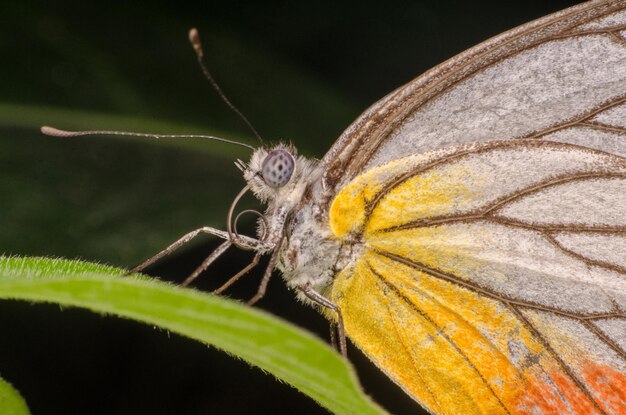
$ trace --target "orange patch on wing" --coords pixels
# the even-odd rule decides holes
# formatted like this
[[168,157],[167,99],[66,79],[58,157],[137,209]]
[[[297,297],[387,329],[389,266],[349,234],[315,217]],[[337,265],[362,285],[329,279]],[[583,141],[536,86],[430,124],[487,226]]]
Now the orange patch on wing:
[[609,413],[626,414],[626,373],[618,371],[606,365],[592,363],[584,365],[584,367],[582,375],[587,384],[597,398],[602,409]]
[[[539,380],[526,389],[526,393],[518,397],[519,400],[516,405],[519,411],[514,414],[526,415],[530,415],[538,413],[553,414],[583,414],[588,415],[601,414],[591,401],[566,374],[557,369],[550,376],[550,381]],[[539,403],[533,398],[538,394],[544,396],[545,406]],[[532,406],[528,406],[527,402],[532,402]]]
[[[600,414],[604,412],[608,414],[626,414],[626,375],[606,365],[590,363],[585,366],[583,374],[583,384],[593,396],[599,408],[595,406],[592,401],[569,376],[560,369],[556,369],[549,374],[550,380],[537,380],[524,388],[525,392],[517,397],[515,415],[531,415],[539,413],[572,414]],[[543,402],[536,401],[536,396],[543,396]]]

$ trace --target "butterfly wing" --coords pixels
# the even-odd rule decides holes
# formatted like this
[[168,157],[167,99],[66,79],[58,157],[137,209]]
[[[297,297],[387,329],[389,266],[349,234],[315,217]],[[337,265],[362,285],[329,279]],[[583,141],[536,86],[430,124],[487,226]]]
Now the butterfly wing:
[[337,276],[330,298],[342,308],[347,334],[384,372],[431,412],[439,414],[626,414],[626,159],[574,145],[533,140],[514,141],[480,143],[409,156],[366,171],[341,190],[330,208],[330,225],[336,237],[353,245],[354,262]]
[[449,60],[378,101],[348,128],[324,158],[326,196],[321,203],[331,203],[329,218],[334,235],[351,248],[350,265],[337,275],[330,296],[342,309],[348,336],[391,378],[434,414],[549,414],[626,414],[626,0],[587,2],[506,32]]
[[329,193],[327,200],[359,173],[370,168],[407,155],[465,143],[530,138],[575,143],[622,155],[626,155],[626,141],[623,136],[626,126],[626,0],[600,0],[581,4],[508,31],[466,51],[429,71],[380,100],[363,114],[346,130],[324,158],[326,169],[324,180]]

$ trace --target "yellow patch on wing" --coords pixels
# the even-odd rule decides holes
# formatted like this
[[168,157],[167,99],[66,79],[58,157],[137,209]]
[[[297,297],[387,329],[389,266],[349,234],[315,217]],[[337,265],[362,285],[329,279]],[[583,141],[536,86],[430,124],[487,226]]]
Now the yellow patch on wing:
[[[410,173],[411,169],[427,161],[423,155],[414,155],[403,159],[389,163],[382,168],[373,169],[359,176],[342,190],[341,197],[337,197],[331,206],[330,216],[331,220],[330,225],[335,235],[341,238],[351,233],[364,231],[371,232],[429,217],[453,212],[470,199],[480,197],[480,193],[460,184],[470,182],[474,184],[484,181],[481,174],[467,166],[445,165],[436,170],[429,170],[420,175],[410,176],[393,186],[373,212],[367,212],[368,207],[380,194],[384,187]],[[397,212],[403,212],[402,217],[398,217]],[[367,229],[361,228],[367,222]]]
[[330,209],[330,225],[333,232],[337,237],[344,237],[352,233],[359,232],[361,225],[366,221],[366,207],[372,200],[382,189],[386,182],[392,177],[402,174],[405,167],[403,163],[388,163],[389,174],[378,174],[386,172],[376,169],[368,171],[344,188],[341,193],[342,197],[335,199]]
[[[391,189],[378,204],[367,221],[365,232],[370,233],[430,217],[447,214],[454,212],[471,196],[477,197],[476,192],[472,192],[468,187],[459,184],[470,180],[469,176],[472,175],[473,181],[479,181],[481,176],[462,166],[443,166],[443,168],[429,170],[419,175],[411,177]],[[403,212],[400,217],[397,212]]]

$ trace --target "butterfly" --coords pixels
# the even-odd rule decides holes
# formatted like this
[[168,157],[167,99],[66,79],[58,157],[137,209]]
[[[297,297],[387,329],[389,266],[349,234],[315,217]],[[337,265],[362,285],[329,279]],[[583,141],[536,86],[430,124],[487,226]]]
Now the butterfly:
[[[233,244],[256,252],[255,260],[222,288],[231,284],[267,254],[270,260],[254,302],[262,297],[275,267],[300,299],[318,308],[339,328],[340,349],[345,352],[344,333],[394,382],[432,414],[626,414],[626,0],[600,0],[584,3],[513,29],[470,49],[395,90],[366,110],[342,135],[319,162],[302,157],[289,145],[255,149],[250,162],[237,162],[247,183],[230,208],[227,233],[207,227],[190,233],[169,247],[166,254],[200,232],[212,233],[226,240],[191,277],[195,276]],[[249,190],[268,207],[261,215],[256,239],[236,233],[235,204]],[[139,266],[136,271],[161,258],[160,254]]]

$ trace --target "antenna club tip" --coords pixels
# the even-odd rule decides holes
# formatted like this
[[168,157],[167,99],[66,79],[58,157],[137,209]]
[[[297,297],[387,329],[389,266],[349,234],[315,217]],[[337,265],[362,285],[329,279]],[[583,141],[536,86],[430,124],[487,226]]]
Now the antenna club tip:
[[189,32],[189,40],[197,55],[199,59],[202,59],[203,55],[202,46],[198,30],[195,28],[191,28]]
[[54,136],[58,135],[60,132],[61,131],[53,127],[47,126],[41,126],[40,129],[41,133],[45,135]]

